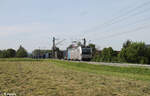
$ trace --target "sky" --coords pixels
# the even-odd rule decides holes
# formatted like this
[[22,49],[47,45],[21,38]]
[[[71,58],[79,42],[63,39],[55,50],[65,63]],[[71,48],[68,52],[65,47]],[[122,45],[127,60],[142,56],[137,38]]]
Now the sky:
[[102,49],[110,46],[116,50],[120,50],[123,44],[126,40],[139,41],[145,42],[146,44],[150,44],[150,38],[149,40],[150,32],[150,23],[149,25],[150,19],[150,0],[0,0],[0,50],[11,48],[17,49],[21,45],[31,53],[34,49],[51,49],[52,45],[52,37],[56,37],[56,42],[58,42],[65,39],[66,40],[57,46],[63,50],[67,48],[73,41],[82,41],[83,37],[87,39],[87,43],[94,43],[98,49]]

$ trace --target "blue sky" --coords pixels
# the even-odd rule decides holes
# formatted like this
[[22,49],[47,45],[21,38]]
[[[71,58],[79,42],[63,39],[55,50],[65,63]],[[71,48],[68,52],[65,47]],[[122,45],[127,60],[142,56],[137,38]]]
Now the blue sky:
[[[149,0],[0,0],[0,49],[12,48],[17,49],[22,44],[30,53],[34,49],[38,48],[43,49],[50,49],[52,45],[52,37],[54,36],[60,40],[66,39],[67,40],[57,47],[64,49],[74,40],[80,40],[84,37],[88,39],[89,43],[95,43],[99,49],[106,47],[112,46],[115,50],[120,50],[122,46],[122,43],[128,39],[135,41],[143,41],[150,45],[150,40],[149,38],[150,34],[149,30],[150,14],[150,4],[147,3],[147,5],[141,7],[137,7],[146,2],[149,2]],[[112,22],[113,17],[116,19]],[[119,16],[121,18],[115,18]]]

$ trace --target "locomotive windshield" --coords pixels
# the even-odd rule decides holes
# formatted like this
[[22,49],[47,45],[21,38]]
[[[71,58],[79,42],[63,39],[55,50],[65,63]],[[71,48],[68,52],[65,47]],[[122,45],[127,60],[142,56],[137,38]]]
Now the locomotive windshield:
[[83,48],[82,50],[82,54],[91,54],[91,49],[89,48]]

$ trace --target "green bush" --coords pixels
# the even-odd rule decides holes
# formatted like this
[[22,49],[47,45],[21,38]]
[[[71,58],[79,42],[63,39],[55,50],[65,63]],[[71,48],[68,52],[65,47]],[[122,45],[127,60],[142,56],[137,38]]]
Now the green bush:
[[97,54],[93,57],[93,61],[100,62],[118,62],[117,53],[118,55],[117,51],[115,51],[111,48],[113,47],[108,47],[110,48],[104,48],[101,52]]
[[113,47],[108,47],[110,48],[104,48],[101,53],[101,61],[106,62],[111,62],[115,60],[116,60],[117,56],[116,50],[115,52],[112,48]]
[[8,58],[9,57],[7,53],[7,50],[2,50],[0,53],[0,58]]
[[13,49],[7,49],[7,54],[9,58],[17,56],[16,55],[16,51]]
[[122,49],[119,55],[119,59],[121,62],[136,63],[140,63],[145,64],[149,63],[149,54],[148,49],[145,44],[146,43],[140,42],[133,42],[127,47],[122,48]]

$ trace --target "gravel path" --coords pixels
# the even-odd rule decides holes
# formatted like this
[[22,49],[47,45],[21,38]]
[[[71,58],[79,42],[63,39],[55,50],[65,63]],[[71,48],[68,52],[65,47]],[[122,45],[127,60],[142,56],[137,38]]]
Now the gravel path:
[[121,66],[125,67],[128,66],[126,67],[130,66],[134,66],[137,67],[135,66],[142,67],[149,67],[150,69],[150,65],[138,64],[134,64],[120,63],[111,63],[97,62],[87,62],[85,63],[91,64],[102,65],[115,66]]
[[80,61],[70,61],[73,62],[81,62],[90,64],[101,65],[113,66],[117,66],[128,67],[130,66],[135,67],[145,67],[150,68],[150,65],[146,64],[148,65],[144,64],[135,64],[121,63],[112,63],[98,62],[94,62]]

